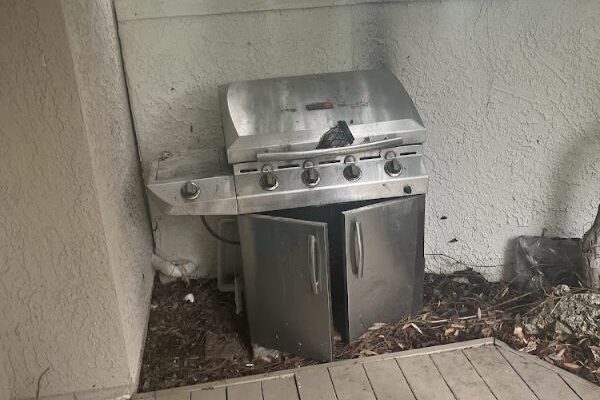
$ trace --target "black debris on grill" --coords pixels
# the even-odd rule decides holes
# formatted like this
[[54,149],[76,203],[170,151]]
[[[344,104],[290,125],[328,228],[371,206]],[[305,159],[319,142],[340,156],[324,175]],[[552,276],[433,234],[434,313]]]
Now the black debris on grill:
[[344,121],[338,121],[337,125],[325,133],[321,138],[317,146],[317,149],[323,149],[340,147],[344,147],[349,145],[353,143],[355,139],[352,134],[346,122]]

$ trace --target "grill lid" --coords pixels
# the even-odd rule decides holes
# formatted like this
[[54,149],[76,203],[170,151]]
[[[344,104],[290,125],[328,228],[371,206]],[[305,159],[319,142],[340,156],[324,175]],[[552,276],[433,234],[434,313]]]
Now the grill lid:
[[391,72],[383,70],[368,70],[237,82],[220,87],[220,99],[227,154],[229,163],[257,161],[257,154],[273,152],[290,152],[316,149],[325,133],[342,121],[346,122],[354,138],[354,145],[401,137],[404,144],[423,144],[425,137],[425,129],[412,101],[401,84]]

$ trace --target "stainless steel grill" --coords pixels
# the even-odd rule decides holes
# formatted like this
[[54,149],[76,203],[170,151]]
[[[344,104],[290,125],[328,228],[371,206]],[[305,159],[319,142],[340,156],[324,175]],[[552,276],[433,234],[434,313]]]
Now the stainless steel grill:
[[422,147],[425,137],[425,128],[409,96],[393,74],[387,71],[356,71],[232,83],[219,88],[226,148],[222,150],[198,150],[167,157],[154,163],[148,181],[149,194],[163,213],[174,215],[238,215],[246,306],[252,340],[258,344],[320,359],[331,359],[334,331],[339,331],[345,340],[356,339],[373,323],[394,321],[418,310],[422,301],[424,209],[428,180],[423,164]]

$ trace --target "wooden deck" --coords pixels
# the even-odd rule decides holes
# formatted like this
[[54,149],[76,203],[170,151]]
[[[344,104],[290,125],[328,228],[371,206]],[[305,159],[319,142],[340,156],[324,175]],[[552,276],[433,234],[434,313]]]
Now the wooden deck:
[[490,338],[351,360],[347,360],[289,370],[155,392],[136,395],[135,400],[391,400],[551,400],[600,400],[600,388],[568,372],[546,363],[533,356],[512,350],[505,344]]

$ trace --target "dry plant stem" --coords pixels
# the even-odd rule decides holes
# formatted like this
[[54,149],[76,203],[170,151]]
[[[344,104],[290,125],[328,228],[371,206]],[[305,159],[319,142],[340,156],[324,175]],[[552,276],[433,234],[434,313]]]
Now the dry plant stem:
[[[423,311],[396,323],[389,323],[368,331],[357,341],[347,344],[337,341],[334,350],[335,359],[349,359],[493,336],[509,344],[512,348],[534,354],[540,358],[566,369],[578,364],[577,374],[595,383],[600,384],[600,338],[559,337],[552,332],[543,332],[537,335],[530,334],[522,329],[521,321],[547,305],[551,308],[564,296],[550,294],[526,292],[511,284],[488,282],[479,274],[471,270],[466,270],[447,275],[425,274]],[[280,359],[268,361],[248,358],[222,359],[207,359],[205,333],[218,334],[225,340],[235,337],[247,337],[245,320],[235,316],[234,296],[218,293],[215,282],[200,282],[192,280],[188,288],[182,282],[168,286],[158,285],[155,289],[140,383],[140,391],[147,391],[312,365],[318,362],[288,354],[282,354]],[[190,292],[197,298],[194,304],[182,302],[183,297]],[[594,291],[573,288],[571,293]]]
[[523,298],[531,295],[535,293],[533,292],[528,292],[513,298],[501,303],[497,304],[494,305],[493,308],[498,308],[505,305],[509,304]]
[[600,205],[594,222],[591,228],[583,235],[582,242],[582,249],[584,261],[584,269],[586,284],[587,287],[595,289],[600,289]]

